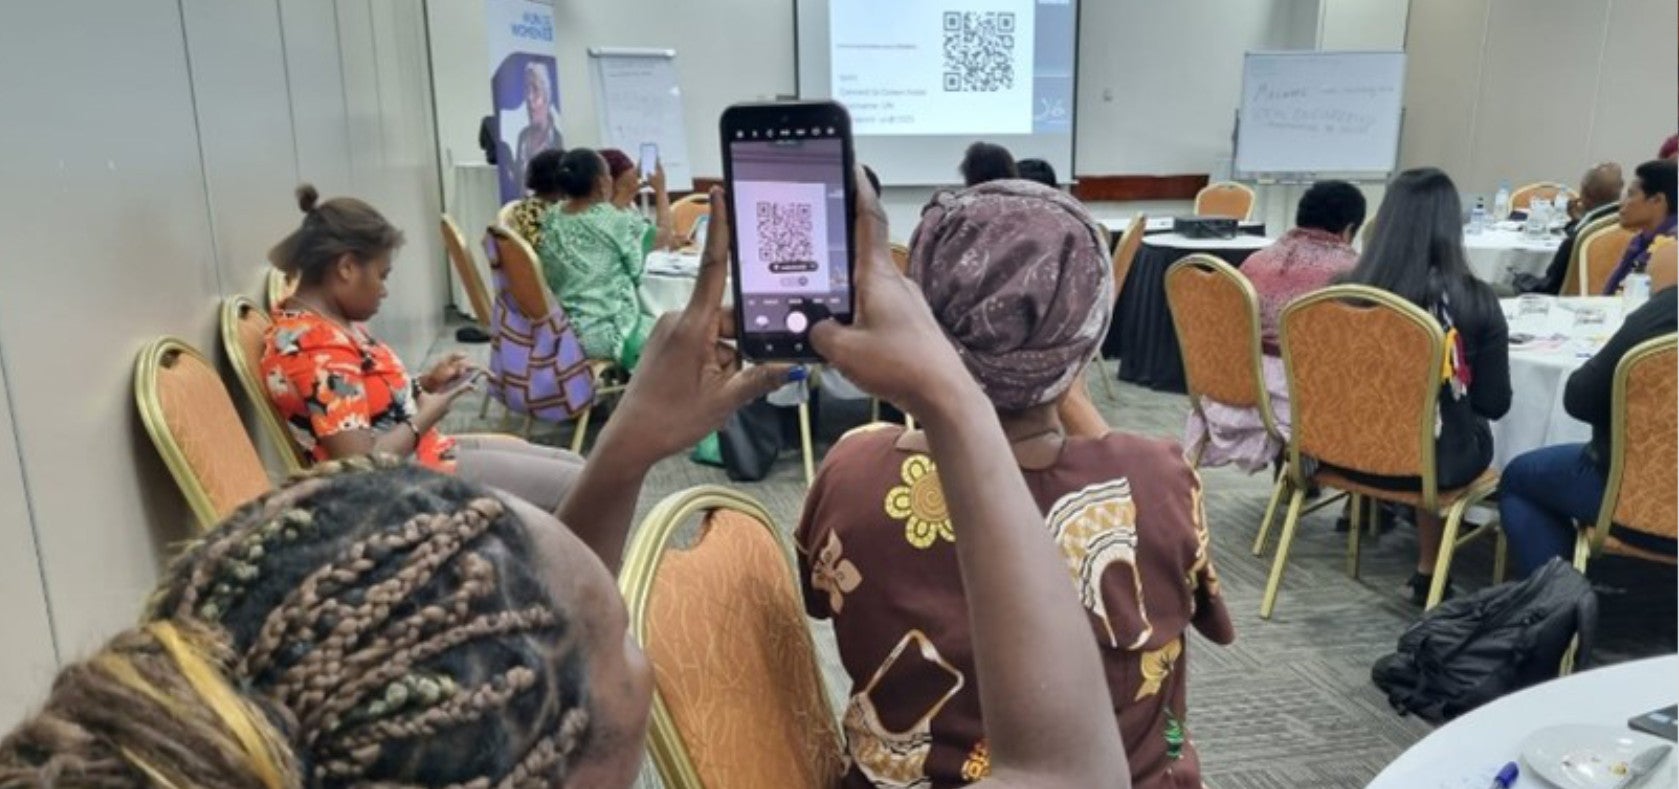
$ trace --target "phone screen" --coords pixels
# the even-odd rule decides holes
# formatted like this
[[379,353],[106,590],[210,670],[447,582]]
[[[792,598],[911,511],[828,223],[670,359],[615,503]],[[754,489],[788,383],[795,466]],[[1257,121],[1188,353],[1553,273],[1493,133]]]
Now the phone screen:
[[734,106],[724,116],[726,188],[732,224],[737,317],[741,352],[753,359],[818,359],[807,340],[809,327],[826,316],[849,322],[853,306],[851,232],[854,205],[849,175],[851,156],[848,118],[836,103],[813,103]]
[[655,170],[658,160],[658,146],[654,143],[643,143],[640,147],[640,153],[639,162],[641,179],[646,180],[651,178]]

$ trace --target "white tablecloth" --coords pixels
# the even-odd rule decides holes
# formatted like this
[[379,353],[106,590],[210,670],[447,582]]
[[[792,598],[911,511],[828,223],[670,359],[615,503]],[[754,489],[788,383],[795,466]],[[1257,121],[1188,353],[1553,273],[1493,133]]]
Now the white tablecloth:
[[1238,235],[1232,238],[1191,238],[1178,233],[1159,233],[1144,237],[1142,243],[1146,245],[1193,251],[1232,250],[1258,250],[1274,243],[1274,239],[1266,237],[1249,235]]
[[[1520,299],[1504,299],[1502,303],[1512,334],[1533,334],[1535,341],[1510,347],[1510,378],[1514,396],[1509,413],[1491,425],[1495,445],[1494,467],[1501,469],[1513,458],[1532,449],[1563,443],[1579,443],[1591,440],[1591,426],[1568,415],[1562,404],[1567,377],[1591,357],[1622,324],[1622,301],[1617,297],[1579,297],[1559,298],[1535,297],[1535,302],[1547,305],[1545,313],[1519,314]],[[1576,316],[1582,306],[1602,311],[1603,323],[1592,325],[1579,323]]]
[[[1673,703],[1679,694],[1674,678],[1679,677],[1679,656],[1670,655],[1585,671],[1545,683],[1485,705],[1440,728],[1409,749],[1379,774],[1369,787],[1379,789],[1486,789],[1495,773],[1507,762],[1520,761],[1520,743],[1534,731],[1560,724],[1589,724],[1625,728],[1628,719]],[[1538,789],[1549,786],[1524,763],[1513,789]],[[1670,755],[1665,769],[1672,771],[1675,759]],[[1650,785],[1661,786],[1657,778]]]
[[1549,236],[1539,239],[1527,239],[1519,229],[1497,226],[1478,233],[1465,233],[1464,241],[1468,265],[1477,278],[1494,285],[1510,285],[1516,273],[1543,275],[1561,242],[1561,237]]

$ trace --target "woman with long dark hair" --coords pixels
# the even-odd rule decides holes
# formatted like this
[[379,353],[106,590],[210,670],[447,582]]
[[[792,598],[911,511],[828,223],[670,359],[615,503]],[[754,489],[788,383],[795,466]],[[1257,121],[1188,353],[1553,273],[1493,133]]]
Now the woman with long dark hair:
[[[1452,374],[1441,385],[1436,436],[1436,480],[1441,490],[1470,484],[1489,467],[1494,453],[1489,421],[1503,417],[1511,405],[1506,322],[1492,287],[1474,277],[1467,265],[1462,236],[1462,209],[1456,186],[1445,172],[1435,168],[1417,168],[1400,173],[1390,184],[1374,222],[1373,231],[1359,262],[1343,281],[1376,287],[1398,295],[1433,315],[1447,334],[1448,356],[1453,362]],[[1407,583],[1409,596],[1420,605],[1426,599],[1443,526],[1437,513],[1418,511],[1417,518],[1419,549],[1415,573]],[[1420,490],[1418,477],[1389,477],[1347,473],[1365,484],[1395,490]]]

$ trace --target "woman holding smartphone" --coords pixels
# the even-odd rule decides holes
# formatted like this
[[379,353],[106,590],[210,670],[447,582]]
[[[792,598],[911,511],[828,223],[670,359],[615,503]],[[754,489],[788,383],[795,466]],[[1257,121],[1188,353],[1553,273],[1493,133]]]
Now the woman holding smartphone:
[[654,249],[671,246],[672,218],[662,167],[655,169],[651,182],[655,199],[655,222],[650,223],[637,212],[622,210],[612,202],[617,189],[610,163],[597,151],[579,148],[567,152],[559,165],[558,184],[566,200],[544,214],[538,253],[548,285],[572,321],[587,357],[614,361],[628,371],[636,367],[655,318],[641,307],[638,293],[647,254]]
[[[142,626],[117,636],[90,660],[64,669],[42,709],[0,741],[0,785],[196,786],[633,787],[641,769],[652,695],[651,669],[626,627],[628,618],[614,581],[643,481],[653,464],[717,428],[734,409],[787,380],[786,366],[741,367],[723,340],[728,221],[714,192],[713,228],[693,299],[682,313],[664,316],[650,338],[646,369],[632,383],[557,519],[515,499],[414,467],[344,469],[286,487],[241,510],[182,554],[165,575]],[[1085,620],[1059,554],[1039,530],[1019,528],[1037,514],[994,413],[915,291],[891,266],[883,212],[865,192],[858,229],[860,312],[853,327],[819,323],[812,338],[857,381],[921,416],[963,534],[957,553],[969,595],[986,614],[971,622],[991,753],[989,787],[1127,787],[1126,759],[1110,714],[1085,691],[1103,677]]]
[[411,458],[420,465],[510,492],[551,513],[557,509],[582,465],[579,456],[560,449],[538,446],[510,436],[448,437],[436,429],[457,397],[474,388],[483,372],[459,353],[452,354],[414,380],[392,349],[372,336],[363,324],[378,312],[403,234],[365,201],[342,197],[321,202],[314,187],[305,184],[296,190],[304,222],[268,253],[272,265],[298,280],[297,291],[274,311],[261,362],[266,391],[298,443],[315,462],[379,453]]

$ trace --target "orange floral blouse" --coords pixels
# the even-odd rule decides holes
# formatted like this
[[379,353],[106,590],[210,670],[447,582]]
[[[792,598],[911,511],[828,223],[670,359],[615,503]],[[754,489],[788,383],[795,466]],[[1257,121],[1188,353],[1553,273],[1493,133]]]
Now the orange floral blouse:
[[[295,439],[317,463],[331,458],[320,439],[348,431],[369,430],[382,434],[412,420],[417,412],[415,399],[418,389],[393,351],[358,325],[347,330],[311,311],[282,309],[273,313],[274,325],[267,331],[261,365],[265,388]],[[453,472],[455,463],[455,441],[431,429],[420,435],[413,454],[417,463],[439,471]]]

